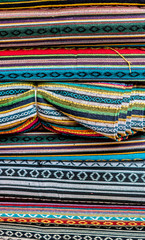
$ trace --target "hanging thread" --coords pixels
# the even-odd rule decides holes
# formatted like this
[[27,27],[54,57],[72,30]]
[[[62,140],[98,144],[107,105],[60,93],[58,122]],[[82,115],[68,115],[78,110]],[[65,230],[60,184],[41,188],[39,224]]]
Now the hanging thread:
[[119,56],[123,58],[126,63],[127,61],[127,65],[128,63],[130,74],[131,72],[131,62],[129,61],[121,54],[115,49],[110,47],[110,49],[116,52]]

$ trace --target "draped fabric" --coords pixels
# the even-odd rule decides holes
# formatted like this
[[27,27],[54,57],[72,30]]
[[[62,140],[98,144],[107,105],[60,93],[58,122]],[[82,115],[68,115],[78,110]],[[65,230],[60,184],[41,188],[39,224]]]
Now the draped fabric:
[[71,83],[67,82],[67,83],[56,82],[54,83],[46,83],[37,85],[25,83],[1,83],[1,88],[0,93],[1,97],[0,106],[0,134],[4,134],[21,132],[25,132],[39,127],[40,123],[45,129],[59,133],[81,136],[87,136],[97,137],[99,134],[117,140],[121,140],[139,131],[144,131],[144,124],[145,87],[143,84],[139,85],[135,84],[96,82]]

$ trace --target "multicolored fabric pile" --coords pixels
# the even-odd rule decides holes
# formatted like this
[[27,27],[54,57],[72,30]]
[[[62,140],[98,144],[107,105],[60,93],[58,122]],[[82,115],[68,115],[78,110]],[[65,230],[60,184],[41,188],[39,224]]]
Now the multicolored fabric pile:
[[145,208],[144,204],[145,198],[144,190],[145,178],[144,170],[145,166],[144,156],[145,134],[137,134],[128,141],[116,142],[104,137],[93,140],[84,138],[64,137],[58,134],[42,132],[36,133],[24,133],[20,135],[5,135],[0,138],[0,217],[0,235],[2,239],[75,239],[91,239],[96,240],[117,239],[144,239],[145,229]]
[[145,240],[145,107],[145,0],[64,0],[60,1],[56,0],[0,0],[0,240],[122,240]]

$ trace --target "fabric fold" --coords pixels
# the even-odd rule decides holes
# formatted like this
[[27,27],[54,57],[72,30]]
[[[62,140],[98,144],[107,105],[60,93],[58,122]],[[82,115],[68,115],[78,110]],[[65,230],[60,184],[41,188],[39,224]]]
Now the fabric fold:
[[40,226],[35,226],[31,224],[27,224],[27,228],[24,224],[6,223],[2,223],[0,224],[1,232],[1,236],[3,240],[18,240],[18,237],[21,236],[21,240],[35,240],[39,239],[40,240],[59,239],[68,240],[68,239],[77,240],[82,240],[80,239],[89,240],[99,240],[97,239],[105,240],[108,238],[118,240],[118,235],[121,240],[127,240],[131,237],[132,240],[137,240],[135,239],[143,238],[145,234],[145,230],[143,226],[141,227],[135,227],[129,226],[131,227],[121,226],[117,227],[114,229],[106,226],[102,227],[98,226],[95,225],[94,229],[89,227],[90,228],[82,227],[75,227],[75,228],[70,226],[69,228],[64,226]]
[[91,137],[96,137],[102,135],[118,141],[122,140],[139,131],[144,131],[144,119],[145,97],[145,87],[143,84],[139,85],[135,84],[96,82],[70,83],[72,82],[63,83],[59,82],[53,83],[45,83],[36,85],[27,83],[1,83],[1,88],[0,95],[2,96],[0,100],[0,134],[5,134],[30,131],[42,126],[47,130],[68,135],[73,135]]

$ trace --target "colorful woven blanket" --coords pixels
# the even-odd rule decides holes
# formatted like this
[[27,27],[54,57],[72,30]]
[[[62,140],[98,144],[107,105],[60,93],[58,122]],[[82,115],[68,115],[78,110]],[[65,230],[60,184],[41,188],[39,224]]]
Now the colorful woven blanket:
[[131,48],[117,48],[107,47],[109,48],[84,47],[52,48],[46,48],[22,48],[14,49],[16,48],[4,49],[0,49],[0,81],[69,81],[78,81],[87,80],[96,81],[100,80],[107,81],[145,81],[145,47]]
[[78,44],[101,44],[121,44],[125,45],[134,44],[144,45],[145,39],[145,8],[131,7],[131,11],[129,7],[116,7],[100,8],[102,7],[79,8],[75,8],[63,9],[63,8],[56,11],[51,9],[46,11],[41,9],[40,11],[31,10],[29,14],[27,10],[23,12],[19,11],[11,11],[10,13],[6,11],[0,13],[0,47],[9,46],[30,46],[47,45]]
[[0,240],[145,240],[145,113],[145,0],[0,0]]
[[86,82],[80,83],[65,83],[58,82],[54,83],[46,83],[37,85],[24,83],[1,83],[0,88],[0,134],[16,133],[29,131],[38,128],[41,124],[45,129],[60,133],[81,136],[89,136],[94,137],[101,135],[117,140],[121,140],[139,131],[144,131],[144,127],[145,123],[144,119],[145,99],[145,89],[144,85],[131,84],[119,83],[121,84],[113,83]]
[[54,226],[44,226],[28,224],[5,223],[1,223],[0,226],[1,230],[0,234],[2,240],[39,240],[37,239],[44,240],[48,240],[52,239],[59,240],[59,239],[66,240],[117,240],[141,240],[143,239],[145,234],[145,230],[143,226],[142,227],[124,226],[120,226],[115,229],[106,226],[102,227],[95,226],[95,228],[86,228],[84,223],[84,227],[76,227]]
[[[15,200],[23,201],[27,199],[30,201],[51,201],[80,203],[80,208],[82,203],[97,203],[106,204],[112,202],[123,204],[134,202],[143,205],[145,201],[145,194],[144,190],[145,182],[145,134],[139,134],[123,142],[113,142],[102,137],[93,140],[75,137],[62,137],[61,135],[43,132],[30,133],[18,135],[9,135],[0,137],[0,201]],[[7,215],[11,219],[12,215]],[[113,213],[118,217],[118,214]]]
[[[138,226],[144,227],[145,215],[145,206],[118,206],[110,205],[106,206],[100,205],[93,205],[91,206],[87,204],[81,204],[83,205],[75,204],[69,204],[35,203],[20,203],[14,202],[16,203],[5,202],[7,203],[0,202],[0,222],[7,222],[30,223],[37,223],[50,224],[52,223],[60,226],[64,224],[70,226],[78,226],[83,227],[84,225],[93,226],[99,225],[108,226]],[[116,212],[119,214],[116,217]]]

